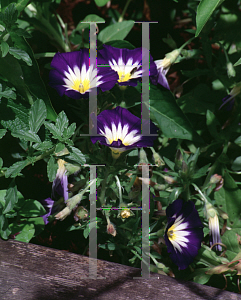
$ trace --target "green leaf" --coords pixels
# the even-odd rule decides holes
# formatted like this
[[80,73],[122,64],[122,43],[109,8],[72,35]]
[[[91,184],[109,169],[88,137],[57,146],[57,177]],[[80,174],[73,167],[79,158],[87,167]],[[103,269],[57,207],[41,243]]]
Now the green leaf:
[[111,251],[115,250],[115,244],[110,242],[109,242],[107,246],[108,246],[108,250],[113,250]]
[[175,167],[175,163],[169,160],[168,158],[164,157],[163,158],[165,162],[168,166],[170,169],[174,171]]
[[197,9],[197,13],[196,20],[197,28],[195,36],[197,37],[200,33],[207,22],[215,10],[219,5],[225,1],[223,0],[211,0],[213,1],[207,0],[202,0],[199,4]]
[[1,213],[1,209],[0,211],[0,236],[4,239],[8,239],[9,235],[11,234],[11,230],[9,229],[8,222],[7,218]]
[[[47,118],[55,122],[57,115],[53,108],[47,92],[44,84],[41,78],[38,65],[34,56],[33,52],[31,48],[24,38],[19,36],[15,33],[11,33],[11,37],[15,45],[19,48],[23,50],[28,54],[32,61],[32,65],[31,67],[26,65],[27,64],[22,64],[21,68],[22,70],[22,75],[24,78],[24,82],[28,87],[30,91],[37,99],[41,99],[44,101],[47,108]],[[1,72],[1,59],[0,61],[0,74]],[[14,86],[15,86],[14,80],[13,82]]]
[[119,48],[126,48],[131,50],[136,48],[129,42],[125,40],[113,40],[109,42],[104,43],[107,45],[111,45],[112,47]]
[[53,138],[58,139],[62,140],[61,139],[61,135],[62,137],[60,130],[53,124],[52,123],[44,122],[45,127],[53,134]]
[[207,127],[209,131],[212,136],[213,137],[218,141],[220,141],[220,137],[224,136],[222,134],[222,133],[217,131],[217,128],[221,129],[221,126],[214,113],[209,110],[207,110],[206,117],[206,121]]
[[68,139],[69,138],[74,134],[76,127],[76,123],[72,123],[67,129],[68,130],[64,130],[64,132],[63,137]]
[[16,131],[11,133],[13,137],[15,137],[28,141],[37,143],[41,143],[41,141],[38,135],[30,130],[27,131],[23,130],[18,130]]
[[24,242],[28,243],[33,237],[35,232],[34,225],[32,224],[26,224],[23,228],[21,232],[15,237],[15,240]]
[[6,87],[4,91],[2,91],[2,86],[0,83],[0,100],[3,97],[7,99],[14,99],[15,101],[16,97],[15,88]]
[[198,84],[192,91],[177,99],[177,102],[180,107],[185,114],[187,113],[191,113],[205,115],[207,110],[215,111],[214,110],[215,106],[216,105],[209,100],[213,100],[212,94],[209,87],[205,84]]
[[229,173],[226,172],[224,175],[224,184],[222,188],[218,191],[214,193],[214,197],[219,208],[221,209],[228,214],[229,217],[227,221],[227,226],[232,228],[233,231],[239,234],[240,234],[241,222],[240,223],[241,207],[241,191],[238,187],[234,180]]
[[241,58],[234,64],[234,68],[235,67],[241,64]]
[[116,23],[109,26],[102,30],[98,36],[98,39],[103,43],[105,43],[114,40],[123,40],[128,34],[131,30],[134,24],[134,21],[130,20],[129,21],[125,21]]
[[31,38],[31,34],[30,34],[25,30],[21,28],[18,28],[18,29],[14,31],[17,35],[22,36],[26,38]]
[[18,214],[24,217],[37,217],[46,214],[46,212],[44,208],[40,202],[36,200],[30,199],[28,199],[24,201],[24,205],[22,206],[18,212]]
[[44,122],[47,116],[47,110],[43,100],[39,100],[39,99],[35,101],[32,106],[29,113],[29,122],[30,130],[36,133],[38,132],[41,126]]
[[7,130],[5,129],[0,129],[0,139],[6,134]]
[[2,168],[3,164],[3,160],[0,156],[0,170]]
[[[232,261],[241,250],[240,246],[239,245],[238,238],[235,232],[231,230],[228,230],[223,234],[222,239],[222,243],[226,245],[227,246],[227,250],[225,252],[226,255],[229,260]],[[239,233],[240,235],[240,232]]]
[[87,15],[81,22],[80,21],[75,30],[78,31],[83,31],[81,30],[88,28],[89,30],[90,24],[88,23],[81,23],[84,22],[103,22],[104,24],[105,20],[97,15],[93,14],[89,14],[91,15]]
[[79,149],[72,146],[69,146],[67,147],[70,153],[70,155],[66,156],[66,159],[76,162],[82,165],[86,163],[86,160],[84,155]]
[[57,169],[58,169],[58,165],[54,157],[52,155],[49,160],[47,165],[47,169],[48,177],[50,182],[53,182],[56,177]]
[[29,4],[30,0],[18,0],[16,4],[16,8],[18,11],[19,12],[20,12]]
[[101,7],[107,4],[109,0],[95,0],[96,5],[100,7]]
[[12,210],[13,209],[15,204],[18,202],[17,189],[15,185],[13,186],[11,186],[7,189],[5,197],[4,196],[5,201],[5,205],[3,210],[3,214],[5,214]]
[[27,162],[26,159],[25,161],[21,161],[14,163],[11,167],[10,166],[7,170],[5,174],[5,177],[8,178],[10,177],[13,178],[17,176],[18,176],[22,169],[26,166]]
[[201,138],[192,127],[188,119],[183,113],[177,104],[173,96],[170,91],[159,86],[151,85],[150,94],[150,99],[151,117],[155,119],[165,136],[169,138],[174,138],[190,140],[199,142],[203,142]]
[[3,19],[4,23],[8,26],[6,27],[11,27],[17,20],[18,12],[15,7],[15,3],[10,3],[6,8],[4,12],[4,21]]
[[9,53],[12,55],[17,59],[21,59],[25,62],[26,62],[28,66],[32,66],[32,61],[29,55],[25,51],[14,47],[10,47],[9,49]]
[[231,168],[233,171],[240,171],[241,169],[241,156],[237,157],[233,162]]
[[56,123],[55,125],[58,130],[61,134],[62,137],[62,134],[64,130],[64,129],[68,127],[69,121],[64,111],[62,111],[62,113],[61,111],[56,119]]
[[9,51],[9,47],[8,43],[7,43],[4,41],[2,41],[1,44],[2,57],[5,57]]
[[210,165],[210,164],[207,165],[201,168],[192,175],[192,178],[195,179],[205,176],[207,172]]

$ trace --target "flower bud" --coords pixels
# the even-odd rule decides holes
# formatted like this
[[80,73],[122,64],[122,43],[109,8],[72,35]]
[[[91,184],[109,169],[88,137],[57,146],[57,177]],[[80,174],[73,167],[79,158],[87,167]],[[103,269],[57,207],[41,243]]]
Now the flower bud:
[[232,63],[230,62],[228,62],[226,66],[227,66],[227,74],[229,78],[231,77],[235,77],[236,76],[236,72],[234,68]]
[[183,156],[179,148],[176,153],[175,162],[176,167],[177,167],[180,171],[182,167],[183,157]]
[[169,184],[173,184],[177,182],[170,176],[163,175],[165,176],[162,176],[165,181]]
[[56,219],[59,220],[63,221],[66,217],[70,215],[71,211],[71,210],[67,205],[65,208],[56,215],[55,216]]
[[82,220],[86,219],[88,216],[88,210],[86,209],[82,206],[81,206],[79,207],[78,207],[75,213],[74,217],[75,221]]
[[165,163],[162,159],[160,155],[156,152],[153,153],[153,157],[155,164],[159,167],[165,165]]
[[113,223],[109,222],[108,221],[107,228],[107,233],[110,234],[115,237],[117,233],[115,227]]

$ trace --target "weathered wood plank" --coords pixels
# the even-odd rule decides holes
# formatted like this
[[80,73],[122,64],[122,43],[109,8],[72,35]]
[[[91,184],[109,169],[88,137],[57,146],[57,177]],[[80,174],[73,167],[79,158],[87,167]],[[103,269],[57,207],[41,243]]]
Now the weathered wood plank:
[[163,299],[167,300],[180,299],[193,299],[197,300],[205,299],[232,300],[241,299],[240,295],[201,285],[189,282],[181,282],[167,276],[152,274],[150,279],[133,279],[133,277],[138,277],[142,274],[139,269],[129,267],[100,260],[97,260],[98,272],[98,276],[106,278],[104,279],[85,279],[89,273],[89,258],[84,256],[44,247],[36,245],[23,243],[11,240],[6,241],[0,240],[0,300],[39,300],[70,299],[103,299],[107,300],[120,299]]

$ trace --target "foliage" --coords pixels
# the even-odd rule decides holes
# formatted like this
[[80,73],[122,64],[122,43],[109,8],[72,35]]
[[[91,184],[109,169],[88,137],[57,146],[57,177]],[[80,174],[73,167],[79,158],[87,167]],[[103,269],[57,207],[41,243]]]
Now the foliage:
[[[241,163],[240,149],[241,143],[241,103],[240,99],[241,81],[240,55],[241,43],[240,26],[241,22],[240,1],[209,0],[193,1],[161,1],[166,8],[165,18],[169,32],[155,30],[156,24],[150,25],[150,52],[155,60],[165,59],[162,68],[169,81],[170,90],[150,80],[150,119],[159,128],[158,137],[153,147],[145,149],[145,160],[140,160],[140,149],[126,151],[116,160],[112,158],[110,149],[98,143],[92,144],[89,134],[89,101],[85,99],[74,100],[65,96],[61,97],[47,84],[51,61],[56,52],[70,52],[89,47],[89,22],[97,22],[97,45],[98,51],[105,44],[118,48],[134,49],[141,46],[141,27],[134,22],[150,20],[156,21],[158,3],[153,0],[145,1],[145,8],[137,1],[120,1],[117,7],[104,0],[92,0],[93,13],[82,15],[76,22],[68,23],[58,9],[61,1],[54,0],[38,1],[1,1],[0,24],[0,173],[1,180],[0,201],[0,235],[2,239],[14,238],[25,243],[36,237],[46,228],[42,216],[47,213],[41,200],[51,197],[51,185],[56,183],[60,168],[58,164],[60,159],[64,160],[69,183],[69,199],[64,203],[63,198],[55,200],[55,210],[49,218],[50,226],[55,218],[60,219],[63,206],[69,209],[64,230],[82,238],[84,245],[78,252],[86,255],[91,228],[97,226],[98,238],[98,258],[111,259],[122,264],[141,267],[142,243],[141,211],[136,209],[142,206],[142,168],[138,164],[149,165],[150,207],[150,254],[152,271],[223,288],[222,282],[214,279],[225,276],[227,289],[236,292],[240,291],[239,280],[240,271],[241,203],[240,179]],[[193,201],[204,226],[204,237],[198,255],[188,269],[180,271],[170,259],[163,238],[166,222],[165,209],[178,198]],[[116,84],[111,90],[98,93],[97,113],[118,106],[126,108],[136,116],[141,117],[141,104],[142,82],[135,86],[120,86]],[[218,216],[221,232],[222,252],[209,247],[209,220],[205,211],[208,203]],[[98,208],[96,222],[90,219],[89,191],[91,187],[90,165],[98,165],[96,183]],[[33,180],[33,176],[43,178],[41,183]]]

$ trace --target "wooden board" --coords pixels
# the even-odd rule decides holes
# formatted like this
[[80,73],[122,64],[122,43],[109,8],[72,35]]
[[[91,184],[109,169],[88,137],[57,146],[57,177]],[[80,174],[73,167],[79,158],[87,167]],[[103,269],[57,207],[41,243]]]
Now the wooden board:
[[89,258],[84,256],[70,253],[41,246],[14,241],[12,240],[6,241],[0,240],[0,300],[40,300],[69,299],[101,299],[105,300],[134,299],[148,299],[153,300],[158,299],[171,300],[188,299],[197,300],[205,299],[232,300],[241,299],[240,295],[201,285],[190,282],[181,282],[167,276],[155,274],[151,274],[151,278],[147,279],[133,279],[133,277],[140,277],[141,273],[139,269],[129,267],[101,260],[97,260],[97,269],[98,277],[103,277],[106,279],[93,279],[87,278],[89,273]]

